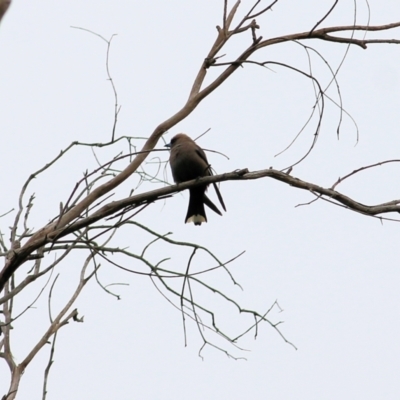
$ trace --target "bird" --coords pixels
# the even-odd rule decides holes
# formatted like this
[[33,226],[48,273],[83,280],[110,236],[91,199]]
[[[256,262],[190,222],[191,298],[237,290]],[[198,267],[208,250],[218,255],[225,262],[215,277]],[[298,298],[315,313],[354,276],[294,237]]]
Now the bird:
[[[204,150],[195,143],[190,137],[183,133],[179,133],[172,138],[170,143],[166,145],[170,150],[170,156],[169,160],[172,174],[175,183],[179,183],[212,175],[212,171]],[[185,223],[193,222],[196,227],[207,221],[204,204],[218,214],[222,216],[222,214],[215,204],[209,199],[205,193],[208,185],[194,187],[189,189],[190,195],[187,213],[185,219]],[[225,205],[217,185],[213,183],[215,189],[222,208],[226,211]]]

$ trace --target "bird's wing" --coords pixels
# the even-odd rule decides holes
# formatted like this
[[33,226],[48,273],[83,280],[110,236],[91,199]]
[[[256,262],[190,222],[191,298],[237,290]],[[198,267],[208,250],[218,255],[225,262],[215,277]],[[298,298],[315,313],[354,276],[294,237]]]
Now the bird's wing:
[[216,183],[213,183],[213,186],[215,190],[219,201],[221,205],[225,212],[227,211],[222,196]]
[[212,210],[216,213],[222,216],[222,214],[218,208],[215,205],[207,196],[208,195],[204,194],[203,201],[205,205],[206,205]]
[[195,153],[205,162],[208,167],[209,165],[209,164],[205,153],[203,149],[196,145]]
[[[209,164],[206,156],[204,150],[197,146],[196,150],[196,154],[204,161],[206,162],[207,166],[207,171],[209,176],[213,175],[211,167]],[[216,192],[218,199],[224,211],[226,211],[226,207],[225,205],[221,194],[216,183],[213,183],[214,188]],[[213,207],[206,203],[208,206],[216,212]],[[215,206],[212,202],[211,204],[215,207]]]

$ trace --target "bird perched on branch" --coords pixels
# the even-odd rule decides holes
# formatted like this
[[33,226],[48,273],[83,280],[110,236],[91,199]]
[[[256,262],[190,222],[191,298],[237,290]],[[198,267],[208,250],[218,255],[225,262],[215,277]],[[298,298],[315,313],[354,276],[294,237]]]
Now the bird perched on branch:
[[[174,181],[178,183],[213,175],[205,153],[191,138],[184,134],[180,133],[173,137],[170,143],[165,146],[170,148],[170,156],[169,160]],[[207,221],[204,204],[218,214],[223,215],[220,211],[205,193],[208,185],[194,187],[189,189],[190,195],[187,214],[185,219],[185,223],[193,222],[196,226]],[[218,188],[215,182],[213,185],[215,189],[222,208],[226,211],[226,208]]]

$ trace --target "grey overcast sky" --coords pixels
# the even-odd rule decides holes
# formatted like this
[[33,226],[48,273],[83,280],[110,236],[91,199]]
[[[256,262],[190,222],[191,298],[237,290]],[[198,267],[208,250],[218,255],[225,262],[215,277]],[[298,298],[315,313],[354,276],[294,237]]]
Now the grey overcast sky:
[[[187,192],[152,205],[138,216],[138,221],[176,240],[201,244],[226,261],[245,250],[245,254],[228,266],[243,291],[221,272],[208,274],[206,281],[239,302],[245,308],[266,311],[277,299],[282,311],[274,308],[268,316],[274,322],[283,321],[279,329],[298,350],[289,345],[266,323],[259,325],[256,341],[252,332],[238,343],[242,351],[211,335],[209,339],[243,360],[234,360],[208,345],[198,357],[202,342],[196,325],[187,320],[187,344],[185,348],[181,314],[162,297],[148,278],[127,273],[107,264],[98,273],[103,284],[124,283],[129,285],[112,287],[122,300],[107,295],[93,280],[75,304],[85,323],[71,323],[60,331],[48,388],[48,399],[195,399],[268,399],[273,400],[400,399],[400,224],[363,216],[321,200],[297,207],[314,199],[313,195],[270,179],[222,183],[221,188],[228,210],[222,217],[208,211],[209,222],[199,227],[183,224],[188,198]],[[222,15],[222,0],[181,1],[15,0],[0,25],[0,115],[2,189],[0,215],[17,206],[20,189],[26,178],[72,142],[104,142],[110,140],[113,121],[114,97],[105,70],[106,44],[95,35],[71,27],[81,27],[113,39],[110,54],[110,67],[121,106],[116,136],[148,137],[155,127],[179,109],[187,99],[193,79],[215,38]],[[220,151],[230,159],[208,152],[210,162],[218,173],[243,168],[255,170],[273,167],[281,170],[301,158],[310,146],[317,122],[314,118],[295,144],[286,152],[276,157],[295,137],[312,111],[314,96],[311,81],[275,65],[270,70],[248,65],[238,71],[188,117],[166,135],[166,140],[181,131],[195,138],[211,127],[211,131],[197,142],[204,148]],[[338,139],[339,108],[328,101],[319,139],[310,156],[292,170],[293,176],[327,187],[356,168],[388,159],[400,159],[400,46],[384,44],[350,48],[338,76],[344,109],[352,116],[344,115]],[[78,179],[98,164],[89,148],[80,148],[64,157],[58,165],[36,179],[28,191],[36,196],[30,224],[37,230],[56,214]],[[263,38],[310,30],[335,1],[281,0],[260,22]],[[360,202],[371,205],[400,198],[400,165],[394,163],[360,173],[339,185],[338,190]],[[365,24],[379,24],[400,21],[399,0],[341,1],[323,26],[352,25],[356,6],[358,23]],[[36,306],[13,324],[14,359],[20,362],[48,327],[47,298],[45,293]],[[197,299],[214,311],[222,328],[234,338],[253,321],[212,293],[196,288]],[[28,368],[22,379],[18,400],[40,399],[49,348],[45,348]],[[77,282],[82,259],[79,254],[63,263],[53,297],[53,310],[61,308]],[[263,49],[255,59],[285,62],[307,71],[307,53],[298,45],[289,43]],[[169,257],[164,266],[184,271],[190,251],[161,244],[148,253],[152,262]],[[113,241],[138,253],[151,238],[137,229],[125,229]],[[346,53],[347,45],[311,42],[336,69]],[[239,37],[223,51],[230,61],[251,41],[250,32]],[[314,54],[313,71],[325,87],[330,81],[329,68]],[[37,285],[21,295],[14,306],[21,311],[34,299],[41,286]],[[5,362],[0,364],[0,396],[8,391],[9,377]],[[115,193],[115,198],[122,198],[138,185],[134,176]],[[192,267],[199,270],[216,266],[211,259],[201,255]],[[8,237],[13,214],[0,219],[2,233]],[[109,149],[97,152],[103,163],[115,154]],[[400,28],[374,37],[400,38]],[[163,185],[146,183],[138,188],[137,193]],[[242,15],[252,2],[244,0],[237,14]],[[338,102],[334,84],[327,93]],[[145,270],[130,260],[125,267]],[[211,78],[219,71],[210,69]]]

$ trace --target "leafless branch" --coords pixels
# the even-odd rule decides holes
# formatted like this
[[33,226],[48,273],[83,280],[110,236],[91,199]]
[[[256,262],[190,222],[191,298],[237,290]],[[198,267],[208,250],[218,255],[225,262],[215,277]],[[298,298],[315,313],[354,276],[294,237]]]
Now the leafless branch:
[[111,47],[111,43],[116,34],[112,35],[109,40],[105,39],[102,35],[85,28],[72,26],[71,28],[76,29],[82,30],[92,34],[100,38],[107,43],[106,60],[106,71],[108,79],[110,82],[113,91],[115,103],[114,104],[114,118],[112,130],[111,140],[112,144],[115,140],[116,129],[118,120],[118,115],[120,111],[121,107],[118,103],[118,96],[115,84],[110,71],[109,62],[110,51]]
[[[73,142],[42,168],[29,176],[19,193],[18,206],[10,231],[10,247],[0,231],[0,243],[6,263],[0,274],[0,291],[4,290],[0,303],[4,320],[1,325],[0,357],[6,360],[12,376],[7,400],[15,399],[22,373],[47,342],[53,338],[49,359],[44,375],[42,399],[46,397],[48,376],[53,361],[57,331],[71,320],[80,321],[77,310],[70,309],[88,281],[94,276],[102,289],[115,296],[101,281],[97,273],[100,267],[100,260],[128,272],[149,277],[160,292],[182,315],[186,345],[186,317],[195,322],[203,342],[199,355],[208,344],[234,358],[227,349],[210,341],[208,335],[210,331],[237,347],[236,341],[253,330],[257,336],[260,322],[267,322],[286,342],[291,344],[279,329],[281,321],[274,323],[268,318],[273,309],[280,308],[277,301],[264,313],[243,308],[239,303],[219,289],[203,280],[208,272],[221,268],[234,285],[239,285],[226,265],[237,257],[224,263],[209,250],[197,244],[172,240],[170,233],[162,235],[134,221],[135,215],[152,203],[170,197],[174,194],[195,186],[233,180],[241,181],[270,178],[309,192],[312,196],[356,212],[383,220],[383,214],[400,212],[400,198],[369,206],[355,200],[336,190],[339,184],[359,172],[385,164],[396,163],[400,160],[388,160],[359,168],[339,179],[329,189],[290,175],[291,166],[287,173],[270,168],[251,172],[245,169],[217,175],[137,194],[139,186],[146,181],[166,184],[164,180],[159,178],[163,160],[155,155],[147,164],[148,153],[165,150],[155,148],[162,135],[193,112],[204,99],[217,89],[239,68],[249,64],[265,67],[272,64],[291,70],[309,79],[313,86],[315,101],[311,114],[290,146],[314,117],[318,117],[309,151],[295,165],[306,157],[313,148],[318,138],[324,113],[325,98],[340,108],[340,116],[337,130],[338,136],[344,111],[337,75],[350,47],[354,45],[366,49],[369,44],[400,44],[400,38],[367,37],[376,32],[388,32],[400,26],[400,22],[371,26],[356,24],[356,8],[354,12],[353,25],[326,27],[321,28],[338,4],[336,0],[324,16],[315,23],[311,30],[264,39],[258,33],[263,25],[258,20],[265,16],[279,0],[271,1],[266,7],[262,0],[257,0],[239,17],[240,0],[229,6],[228,0],[223,0],[222,28],[218,25],[216,38],[200,64],[198,73],[194,78],[186,101],[172,116],[158,124],[148,138],[115,137],[120,108],[117,91],[110,70],[110,51],[114,35],[108,40],[101,35],[87,29],[74,27],[91,33],[106,42],[106,73],[114,94],[114,117],[110,143],[89,143]],[[75,290],[66,304],[53,318],[50,308],[54,282],[49,292],[49,306],[50,326],[19,365],[13,359],[10,339],[12,324],[16,317],[12,315],[14,297],[29,285],[45,275],[50,274],[74,249],[88,252]],[[99,167],[91,171],[86,171],[71,191],[67,200],[60,202],[59,213],[37,231],[33,231],[29,225],[29,216],[34,203],[34,195],[25,198],[30,182],[63,158],[74,146],[90,146]],[[255,321],[235,337],[224,332],[214,312],[199,302],[195,295],[198,289],[212,292],[242,314],[250,316]],[[251,57],[266,47],[294,41],[305,49],[309,63],[308,73],[295,66],[276,61],[259,62]],[[150,246],[156,246],[161,242],[192,249],[184,271],[166,267],[169,257],[161,257],[155,264],[146,259]],[[122,249],[109,243],[117,230],[122,227],[141,230],[152,237],[141,251]],[[346,44],[346,51],[335,72],[323,55],[307,45],[312,40]],[[248,44],[241,48],[238,56],[228,62],[220,62],[225,44],[243,34],[247,35]],[[314,74],[310,54],[311,50],[328,66],[332,78],[327,85],[322,85]],[[137,174],[139,180],[133,196],[133,188],[128,197],[111,201],[115,189],[133,174]],[[111,160],[102,163],[99,148],[113,146],[123,140],[128,149],[127,154],[119,149]],[[191,271],[195,256],[203,251],[211,257],[212,265],[197,271]],[[115,253],[136,262],[140,267],[127,268],[111,256]],[[21,281],[18,268],[29,261],[33,261],[31,268]],[[339,100],[335,101],[326,92],[334,82]],[[0,20],[10,1],[0,1]],[[55,260],[48,265],[43,265],[50,253],[55,253]],[[206,85],[207,74],[212,66],[216,68]],[[138,139],[145,139],[144,146],[136,148]],[[147,171],[150,163],[154,169],[154,174]],[[89,263],[92,272],[86,273]],[[98,243],[98,238],[103,238],[103,243]],[[400,219],[385,218],[396,221]]]
[[337,185],[341,183],[346,179],[352,176],[353,176],[359,172],[364,171],[368,169],[387,164],[392,163],[396,163],[400,162],[400,160],[399,159],[396,159],[392,160],[388,160],[376,163],[359,168],[355,170],[341,178],[340,178],[332,185],[331,189],[335,189]]
[[271,169],[250,172],[247,170],[240,170],[220,175],[217,175],[162,188],[109,203],[98,210],[91,215],[75,222],[63,229],[58,229],[51,232],[48,236],[39,238],[34,241],[30,240],[27,244],[19,249],[14,251],[7,262],[0,275],[0,288],[3,288],[5,283],[9,278],[24,261],[28,255],[38,248],[56,239],[59,239],[67,235],[115,213],[127,207],[134,208],[162,199],[170,194],[203,184],[207,184],[221,182],[229,180],[251,180],[267,177],[281,181],[297,188],[317,193],[330,198],[346,206],[351,210],[367,215],[374,216],[380,214],[400,211],[399,200],[394,200],[388,203],[369,206],[365,205],[352,199],[345,195],[332,189],[324,188],[315,184],[301,180],[283,172]]
[[4,15],[7,11],[11,3],[11,0],[0,0],[0,23]]
[[311,30],[310,33],[311,36],[313,32],[324,20],[326,20],[328,17],[332,12],[336,6],[338,4],[339,0],[335,0],[334,4],[332,6],[329,10],[324,16],[323,18],[319,20]]
[[[127,167],[112,179],[91,191],[88,195],[62,216],[60,220],[43,228],[34,234],[23,247],[20,255],[26,254],[36,247],[38,243],[43,243],[47,237],[54,235],[55,228],[63,229],[76,219],[95,201],[119,185],[135,172],[145,159],[149,151],[153,149],[163,133],[176,124],[192,112],[202,100],[218,87],[245,61],[256,51],[267,46],[294,40],[303,40],[318,39],[328,41],[339,41],[359,45],[364,48],[370,43],[380,43],[385,40],[366,39],[361,41],[357,39],[333,37],[329,35],[336,32],[373,31],[387,31],[400,26],[400,22],[377,26],[368,26],[358,25],[322,28],[314,30],[311,34],[307,32],[282,36],[262,41],[252,45],[239,56],[236,63],[228,66],[218,77],[202,90],[200,90],[206,73],[207,65],[203,63],[193,86],[191,93],[187,102],[175,115],[158,125],[145,144],[140,152]],[[207,58],[213,58],[228,39],[225,33],[220,29],[216,41],[212,47]],[[228,28],[239,5],[238,1],[233,7],[227,17],[226,27]],[[6,265],[1,275],[0,282],[0,289],[4,284],[4,277],[11,276],[4,272],[14,270]],[[400,41],[388,39],[384,43],[400,43]],[[15,225],[19,222],[17,217]]]

